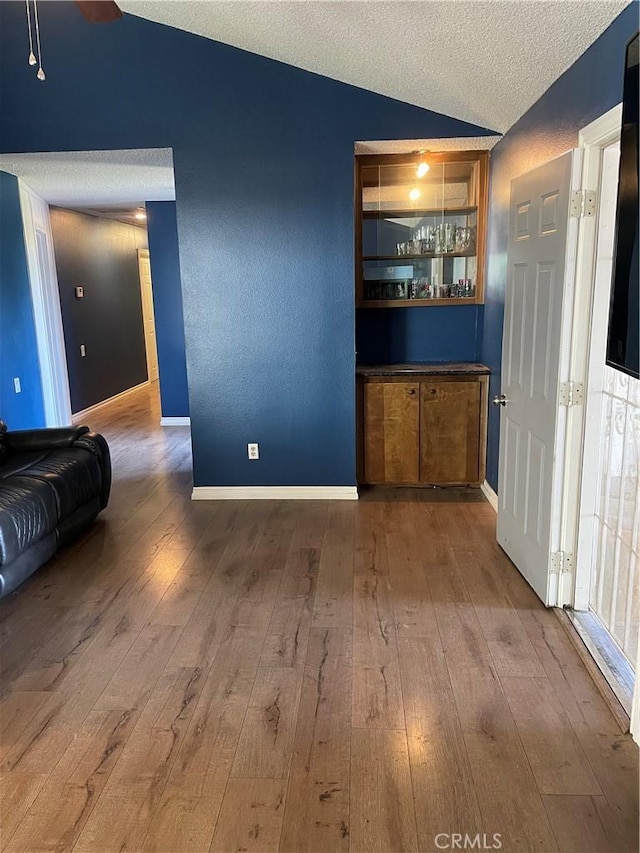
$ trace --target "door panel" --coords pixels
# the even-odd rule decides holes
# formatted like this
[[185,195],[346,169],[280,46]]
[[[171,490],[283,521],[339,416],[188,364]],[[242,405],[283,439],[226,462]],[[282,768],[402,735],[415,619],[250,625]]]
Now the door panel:
[[371,483],[417,484],[419,480],[419,383],[386,383],[365,383],[364,390],[364,427],[365,445],[364,449],[365,481]]
[[481,386],[478,381],[426,382],[421,384],[421,406],[420,481],[424,483],[476,483],[479,479],[480,443],[480,424]]
[[508,275],[505,299],[505,316],[502,373],[503,383],[502,392],[508,401],[501,411],[499,481],[498,541],[543,601],[548,604],[556,604],[557,578],[550,571],[552,549],[556,548],[559,528],[561,460],[564,419],[558,408],[560,368],[568,341],[565,331],[567,313],[566,294],[571,292],[575,226],[570,227],[569,206],[573,175],[577,173],[572,152],[512,181]]
[[500,502],[503,512],[509,514],[514,521],[524,524],[522,512],[522,504],[518,502],[519,493],[516,487],[521,475],[520,464],[522,457],[520,446],[521,434],[521,426],[511,417],[506,423],[504,434],[501,439],[501,444],[503,448],[505,462],[504,467],[504,479],[501,486],[501,493],[502,497]]

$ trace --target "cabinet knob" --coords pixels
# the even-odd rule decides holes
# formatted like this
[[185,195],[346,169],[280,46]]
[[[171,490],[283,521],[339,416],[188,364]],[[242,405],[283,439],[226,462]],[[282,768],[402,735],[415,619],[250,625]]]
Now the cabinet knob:
[[415,396],[416,392],[416,390],[414,389],[410,389],[408,392],[409,396]]

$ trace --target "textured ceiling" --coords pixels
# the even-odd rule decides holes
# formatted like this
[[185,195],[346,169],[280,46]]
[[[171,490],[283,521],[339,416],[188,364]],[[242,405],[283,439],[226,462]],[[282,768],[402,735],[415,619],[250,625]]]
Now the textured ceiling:
[[134,150],[19,154],[0,154],[0,170],[16,175],[50,204],[69,207],[106,208],[138,207],[145,201],[175,200],[172,149],[142,149]]
[[388,140],[370,141],[356,141],[355,146],[355,154],[359,155],[374,154],[391,154],[412,153],[418,151],[434,151],[489,150],[493,148],[502,137],[497,135],[477,137],[457,137],[429,139]]
[[118,0],[123,11],[185,30],[500,132],[505,132],[611,23],[630,0],[444,0],[256,0],[208,0],[204,2],[141,0]]
[[142,228],[146,228],[146,211],[143,220],[137,218],[136,214],[143,212],[143,206],[137,205],[133,206],[119,207],[91,208],[76,206],[72,207],[68,205],[64,209],[72,209],[88,215],[120,222]]

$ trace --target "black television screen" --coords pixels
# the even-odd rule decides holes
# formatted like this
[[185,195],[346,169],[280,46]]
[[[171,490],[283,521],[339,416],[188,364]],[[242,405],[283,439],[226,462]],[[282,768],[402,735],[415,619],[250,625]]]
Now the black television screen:
[[639,162],[638,133],[639,109],[639,37],[637,33],[627,45],[624,81],[620,163],[616,223],[615,249],[606,363],[640,379],[640,285],[638,252]]

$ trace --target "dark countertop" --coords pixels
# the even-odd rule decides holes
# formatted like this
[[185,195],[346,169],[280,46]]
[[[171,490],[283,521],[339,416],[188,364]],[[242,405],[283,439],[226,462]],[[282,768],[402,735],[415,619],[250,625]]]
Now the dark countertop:
[[360,365],[356,367],[356,375],[364,377],[414,375],[447,375],[451,376],[466,375],[490,375],[490,369],[485,365],[478,363],[405,363],[381,365]]

